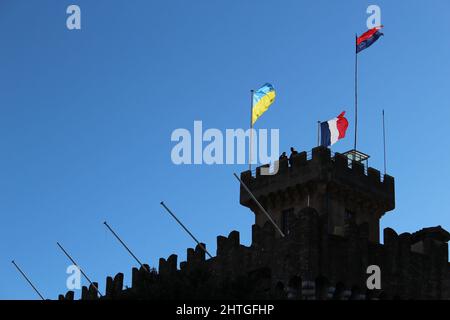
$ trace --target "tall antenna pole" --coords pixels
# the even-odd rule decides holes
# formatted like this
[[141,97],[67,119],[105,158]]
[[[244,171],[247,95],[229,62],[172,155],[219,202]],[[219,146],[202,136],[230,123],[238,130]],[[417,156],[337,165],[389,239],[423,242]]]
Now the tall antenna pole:
[[250,190],[245,184],[236,174],[237,173],[233,173],[236,178],[244,188],[257,205],[261,211],[265,214],[269,221],[274,225],[275,229],[279,232],[282,237],[285,237],[285,235],[280,228],[275,222],[269,214],[260,203],[253,194]]
[[31,281],[21,269],[15,262],[16,261],[12,260],[12,263],[19,272],[25,279],[33,289],[39,296],[42,300],[46,300],[45,299],[41,293],[39,291],[34,285]]
[[138,263],[143,269],[149,272],[147,269],[135,255],[129,248],[121,239],[116,233],[108,224],[105,220],[103,223],[107,228],[122,245],[128,252]]
[[100,296],[101,297],[103,296],[100,292],[97,287],[89,278],[84,272],[81,268],[68,253],[62,246],[58,241],[57,243],[58,247],[59,247],[72,263],[79,269],[81,273],[90,284],[93,288],[94,287],[97,292]]
[[354,149],[356,152],[357,146],[357,136],[358,118],[358,60],[357,45],[357,41],[358,37],[356,33],[355,36],[355,126],[354,145]]
[[207,250],[204,246],[204,245],[200,243],[197,239],[187,228],[164,203],[162,200],[160,203],[162,207],[164,207],[166,210],[177,222],[190,236],[198,245],[211,259],[212,257],[212,256]]
[[383,140],[384,158],[384,174],[386,175],[387,170],[386,159],[386,142],[385,125],[385,112],[383,108],[382,114],[383,132]]
[[254,90],[250,90],[251,94],[251,98],[250,119],[250,132],[249,151],[249,169],[251,172],[252,168],[252,159],[253,135],[253,104]]

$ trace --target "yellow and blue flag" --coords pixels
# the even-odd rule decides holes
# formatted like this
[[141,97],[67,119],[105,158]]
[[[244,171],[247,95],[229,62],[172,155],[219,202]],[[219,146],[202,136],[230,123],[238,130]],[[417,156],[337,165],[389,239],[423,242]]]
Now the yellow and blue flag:
[[272,85],[267,83],[253,93],[253,98],[252,121],[252,126],[260,116],[266,111],[267,111],[271,104],[274,102],[276,95],[275,91]]

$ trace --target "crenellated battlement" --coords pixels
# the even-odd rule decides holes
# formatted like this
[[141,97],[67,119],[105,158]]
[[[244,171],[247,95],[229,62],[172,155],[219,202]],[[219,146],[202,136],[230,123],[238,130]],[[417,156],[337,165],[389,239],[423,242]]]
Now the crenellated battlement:
[[[307,185],[312,182],[330,182],[360,189],[361,193],[371,194],[375,191],[378,196],[383,197],[386,204],[387,209],[391,210],[395,208],[394,187],[394,178],[386,174],[382,180],[379,170],[369,167],[366,169],[364,165],[357,161],[349,161],[347,157],[341,154],[337,153],[332,154],[330,149],[323,147],[316,147],[312,151],[309,159],[307,152],[301,152],[291,157],[291,166],[287,159],[279,160],[279,170],[277,174],[273,175],[261,175],[261,168],[269,166],[267,165],[256,168],[256,174],[254,177],[251,171],[245,171],[241,173],[241,178],[244,182],[256,196],[264,196],[271,193],[283,192],[291,188],[297,188],[303,185]],[[251,201],[250,196],[241,187],[240,200],[241,204],[246,205]]]
[[[227,236],[217,236],[217,255],[209,259],[205,259],[205,253],[200,246],[187,249],[187,259],[177,267],[177,255],[159,259],[159,272],[146,266],[132,269],[131,288],[123,288],[124,275],[120,273],[113,278],[107,276],[105,296],[100,299],[167,299],[188,298],[192,299],[237,298],[328,299],[346,300],[398,298],[415,299],[450,298],[450,270],[447,251],[450,234],[440,227],[426,228],[412,234],[406,233],[399,235],[390,228],[384,230],[385,245],[369,242],[367,224],[358,225],[350,220],[343,235],[328,234],[326,227],[327,219],[312,208],[306,208],[293,215],[290,233],[284,238],[278,238],[272,224],[266,223],[263,227],[252,225],[252,245],[248,247],[241,244],[239,232],[233,231]],[[382,290],[368,290],[365,286],[367,275],[366,270],[369,265],[378,265],[382,273]],[[82,288],[81,300],[98,299],[95,288],[91,286]],[[69,291],[66,295],[60,295],[60,299],[74,300],[74,293]]]
[[[399,235],[390,228],[384,229],[384,245],[379,242],[379,220],[385,213],[395,207],[394,190],[394,179],[386,174],[381,180],[380,172],[357,161],[350,161],[347,156],[339,153],[333,154],[328,148],[317,147],[309,154],[302,152],[280,162],[279,172],[272,176],[261,176],[261,167],[257,168],[255,178],[249,170],[241,174],[242,179],[286,236],[282,237],[241,186],[240,202],[255,213],[255,223],[252,227],[252,241],[250,246],[241,245],[239,231],[231,231],[228,236],[218,236],[216,256],[206,258],[206,244],[187,249],[186,260],[178,263],[178,256],[174,254],[159,260],[158,272],[147,265],[132,269],[131,288],[123,288],[124,277],[122,273],[107,278],[105,294],[101,299],[330,299],[345,300],[402,298],[407,299],[450,299],[450,265],[448,261],[448,243],[450,234],[439,226]],[[382,286],[381,290],[369,290],[366,285],[368,266],[380,267]],[[94,286],[82,288],[81,299],[99,299]],[[74,292],[69,292],[58,299],[74,300]]]

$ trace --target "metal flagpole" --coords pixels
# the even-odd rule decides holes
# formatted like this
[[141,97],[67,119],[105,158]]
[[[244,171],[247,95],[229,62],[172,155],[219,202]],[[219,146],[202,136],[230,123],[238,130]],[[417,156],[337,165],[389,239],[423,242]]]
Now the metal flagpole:
[[113,230],[108,224],[105,220],[104,223],[103,223],[115,237],[123,246],[138,263],[143,269],[149,272],[149,271],[134,254],[129,248],[121,239]]
[[42,300],[46,300],[45,299],[43,296],[34,285],[31,281],[25,274],[21,269],[15,262],[16,261],[12,260],[12,263],[15,267],[25,279],[34,290],[39,296]]
[[79,269],[81,273],[90,284],[90,285],[94,287],[97,292],[100,296],[101,297],[103,297],[96,285],[94,284],[84,272],[81,268],[73,259],[68,253],[61,245],[58,241],[57,243],[58,247],[59,247],[72,263]]
[[250,190],[245,184],[236,174],[237,173],[233,173],[236,178],[255,202],[260,209],[266,216],[270,222],[271,222],[282,237],[285,237],[285,235],[282,231],[269,214],[260,203],[253,194]]
[[317,146],[320,146],[320,129],[321,121],[317,121],[318,125],[317,134]]
[[250,132],[249,151],[249,169],[251,172],[252,164],[252,149],[253,131],[253,104],[254,90],[250,90],[251,94],[251,99],[250,118]]
[[357,135],[358,117],[358,60],[357,45],[357,41],[358,37],[356,33],[355,36],[355,128],[354,145],[354,149],[356,152],[357,146]]
[[384,174],[386,175],[387,170],[386,159],[386,145],[385,128],[385,112],[383,108],[382,114],[383,132],[383,140],[384,158]]
[[196,238],[184,225],[175,215],[165,204],[162,200],[160,203],[166,210],[178,223],[191,237],[199,246],[202,250],[204,250],[207,255],[211,258],[212,258],[212,256],[207,250]]

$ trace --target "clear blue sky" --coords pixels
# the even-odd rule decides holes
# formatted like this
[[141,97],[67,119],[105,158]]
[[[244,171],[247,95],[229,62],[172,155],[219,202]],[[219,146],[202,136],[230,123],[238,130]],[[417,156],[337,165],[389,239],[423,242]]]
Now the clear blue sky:
[[[352,133],[354,121],[353,104],[354,34],[366,31],[366,8],[370,3],[381,6],[385,37],[360,55],[360,150],[371,155],[371,165],[382,170],[381,109],[386,109],[388,138],[388,172],[396,178],[397,208],[383,218],[382,227],[391,226],[400,233],[439,224],[450,230],[450,164],[450,150],[448,141],[450,53],[450,4],[449,0],[417,1],[275,1],[257,0],[235,1],[214,0],[170,1],[0,0],[0,299],[36,299],[35,295],[9,262],[14,258],[26,271],[47,298],[55,298],[65,290],[67,260],[55,245],[59,240],[104,290],[106,276],[125,272],[125,284],[130,284],[133,260],[101,224],[106,219],[144,262],[157,267],[159,258],[177,253],[181,262],[192,242],[160,207],[159,202],[163,199],[214,253],[217,237],[238,229],[243,244],[249,244],[253,213],[238,204],[239,187],[231,173],[245,170],[247,166],[174,166],[170,158],[172,129],[193,127],[193,120],[202,120],[206,128],[246,128],[249,121],[249,90],[267,82],[274,84],[278,95],[274,105],[257,123],[257,128],[280,128],[282,151],[294,146],[300,150],[309,150],[316,144],[316,120],[328,120],[346,109]],[[67,31],[65,23],[67,5],[76,3],[82,8],[82,31]],[[345,151],[353,147],[350,137],[333,146],[333,151]]]

